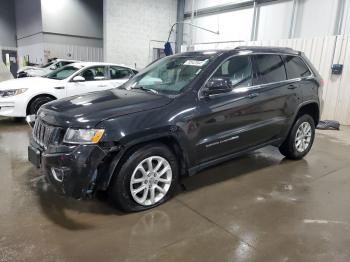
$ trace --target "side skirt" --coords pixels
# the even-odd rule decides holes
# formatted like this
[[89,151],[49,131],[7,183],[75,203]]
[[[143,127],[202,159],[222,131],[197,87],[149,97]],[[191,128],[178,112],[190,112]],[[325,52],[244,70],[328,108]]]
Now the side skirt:
[[245,154],[252,151],[262,148],[269,145],[278,146],[281,142],[282,138],[278,138],[254,147],[249,148],[232,154],[226,155],[222,157],[212,160],[205,162],[193,167],[188,169],[188,175],[190,176],[194,175],[200,171],[207,168],[218,164],[232,159]]

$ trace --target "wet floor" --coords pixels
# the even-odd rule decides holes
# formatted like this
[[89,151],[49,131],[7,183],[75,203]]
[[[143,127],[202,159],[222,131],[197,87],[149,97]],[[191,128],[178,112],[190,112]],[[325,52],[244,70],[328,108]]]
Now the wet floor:
[[197,175],[183,180],[184,189],[179,189],[176,197],[160,207],[143,213],[124,214],[116,210],[103,198],[84,202],[57,196],[43,181],[38,171],[27,162],[26,148],[29,140],[29,128],[22,122],[0,119],[0,261],[222,261],[350,261],[350,127],[342,127],[342,131],[328,131],[318,132],[314,148],[305,159],[297,162],[284,160],[275,148],[270,147],[207,170]]

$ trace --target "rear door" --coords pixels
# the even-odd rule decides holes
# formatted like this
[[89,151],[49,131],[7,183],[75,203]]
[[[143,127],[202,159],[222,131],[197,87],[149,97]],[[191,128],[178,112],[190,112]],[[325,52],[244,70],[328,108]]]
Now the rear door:
[[83,77],[86,80],[79,82],[72,82],[72,81],[68,83],[67,94],[69,96],[77,95],[90,92],[99,91],[105,90],[110,88],[108,81],[107,67],[105,66],[94,66],[85,69],[79,74],[78,75]]
[[117,66],[109,66],[108,71],[108,76],[109,78],[108,83],[111,89],[119,86],[126,82],[127,81],[132,77],[134,76],[134,72],[131,69],[123,67]]
[[[287,55],[283,56],[283,60],[284,58],[288,78],[291,83],[294,87],[294,91],[301,101],[301,99],[307,100],[313,99],[315,93],[317,93],[317,85],[313,76],[309,68],[305,63],[303,59],[298,56]],[[290,86],[291,89],[293,89],[293,86]]]
[[285,66],[282,57],[278,54],[259,54],[253,56],[253,59],[255,67],[255,75],[254,82],[256,94],[256,106],[255,110],[256,116],[256,126],[255,135],[257,144],[265,143],[272,140],[279,139],[282,137],[285,131],[288,121],[295,111],[295,106],[297,105],[298,101],[295,90],[298,85],[298,81],[288,81]]

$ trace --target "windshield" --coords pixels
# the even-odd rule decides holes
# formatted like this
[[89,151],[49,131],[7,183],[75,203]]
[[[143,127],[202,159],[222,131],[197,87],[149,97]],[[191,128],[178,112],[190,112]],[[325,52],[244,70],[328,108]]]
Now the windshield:
[[122,86],[122,88],[129,89],[140,89],[157,93],[161,93],[169,95],[176,95],[182,92],[187,85],[207,66],[211,57],[209,56],[200,56],[173,56],[164,58],[147,67],[145,70]]
[[53,61],[51,62],[50,62],[46,64],[41,66],[40,68],[46,68],[50,66],[55,62]]
[[76,72],[81,69],[81,67],[73,66],[65,66],[46,75],[46,79],[47,78],[58,80],[61,80],[65,79],[69,77]]

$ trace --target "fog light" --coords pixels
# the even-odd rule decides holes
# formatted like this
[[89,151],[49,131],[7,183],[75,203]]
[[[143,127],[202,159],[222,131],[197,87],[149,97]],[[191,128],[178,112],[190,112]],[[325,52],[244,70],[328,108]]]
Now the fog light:
[[51,168],[51,171],[52,175],[56,181],[61,182],[63,181],[64,175],[64,171],[61,169],[55,168]]

